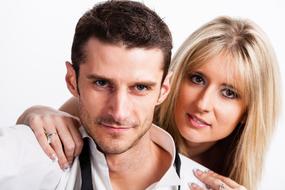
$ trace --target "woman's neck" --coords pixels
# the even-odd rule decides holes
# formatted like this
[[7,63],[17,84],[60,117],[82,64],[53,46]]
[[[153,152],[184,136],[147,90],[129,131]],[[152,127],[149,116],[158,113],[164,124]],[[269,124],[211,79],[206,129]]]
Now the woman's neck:
[[199,163],[204,162],[203,155],[209,151],[216,143],[217,142],[214,142],[198,143],[186,142],[185,147],[187,151],[188,157],[189,157],[193,160]]
[[220,173],[223,171],[224,167],[224,158],[225,160],[224,154],[225,154],[224,150],[220,147],[219,146],[219,142],[196,143],[191,143],[187,142],[186,145],[187,154],[189,158],[203,165],[209,169],[214,171]]

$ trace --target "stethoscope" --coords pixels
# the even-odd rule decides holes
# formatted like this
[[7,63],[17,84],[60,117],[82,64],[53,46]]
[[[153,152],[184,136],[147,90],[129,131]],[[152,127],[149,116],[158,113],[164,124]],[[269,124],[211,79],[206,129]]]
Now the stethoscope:
[[[90,158],[90,152],[88,138],[85,138],[83,139],[84,143],[83,148],[81,154],[79,155],[79,159],[81,171],[81,177],[82,181],[81,190],[93,190],[92,179],[91,165]],[[177,175],[180,177],[181,161],[179,154],[179,153],[176,152],[174,164]],[[178,185],[178,190],[180,190],[180,185]]]

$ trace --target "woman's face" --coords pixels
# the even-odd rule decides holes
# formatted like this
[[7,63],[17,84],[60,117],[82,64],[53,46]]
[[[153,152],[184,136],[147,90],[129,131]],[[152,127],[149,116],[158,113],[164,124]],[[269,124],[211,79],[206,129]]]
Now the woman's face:
[[[232,73],[232,68],[226,62],[222,55],[218,55],[198,68],[188,72],[182,81],[178,95],[175,110],[175,121],[178,129],[182,136],[187,142],[196,144],[199,143],[213,143],[228,136],[235,128],[240,121],[241,121],[245,111],[245,107],[243,97],[240,96],[240,91],[232,86],[234,85],[227,82],[230,81],[239,81],[239,78],[233,75],[228,75],[227,73]],[[235,77],[229,80],[228,76]]]

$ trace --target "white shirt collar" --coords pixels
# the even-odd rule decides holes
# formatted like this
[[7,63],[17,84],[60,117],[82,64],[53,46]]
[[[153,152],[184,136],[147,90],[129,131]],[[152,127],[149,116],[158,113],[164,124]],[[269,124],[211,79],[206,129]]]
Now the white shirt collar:
[[[166,172],[159,181],[151,185],[146,189],[148,190],[155,189],[159,187],[176,186],[181,184],[181,180],[176,172],[174,165],[176,151],[175,144],[173,139],[169,133],[153,124],[151,128],[150,129],[150,135],[152,140],[171,155],[171,164],[167,171]],[[81,127],[80,130],[82,134],[83,138],[86,137],[90,139],[90,146],[92,157],[91,161],[94,168],[93,168],[97,173],[98,177],[102,176],[101,177],[102,182],[101,180],[94,181],[95,184],[99,182],[99,183],[103,183],[100,186],[102,185],[111,189],[111,183],[109,178],[109,174],[106,160],[104,154],[98,150],[96,145],[94,141],[87,133],[84,129],[85,128]]]

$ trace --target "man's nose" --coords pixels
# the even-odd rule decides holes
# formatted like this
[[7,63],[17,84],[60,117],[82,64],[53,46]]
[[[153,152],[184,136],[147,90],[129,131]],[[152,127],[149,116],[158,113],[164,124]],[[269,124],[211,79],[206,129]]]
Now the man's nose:
[[131,111],[130,102],[129,98],[130,98],[128,93],[127,90],[119,89],[115,91],[114,91],[110,97],[108,104],[109,104],[109,114],[112,115],[113,118],[118,121],[122,121],[128,118],[130,111]]

